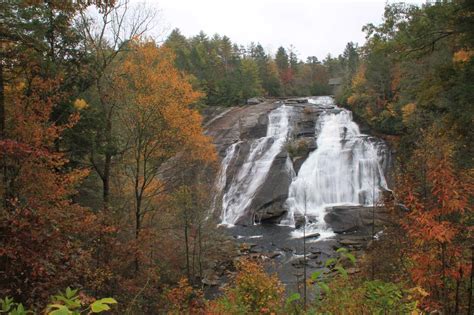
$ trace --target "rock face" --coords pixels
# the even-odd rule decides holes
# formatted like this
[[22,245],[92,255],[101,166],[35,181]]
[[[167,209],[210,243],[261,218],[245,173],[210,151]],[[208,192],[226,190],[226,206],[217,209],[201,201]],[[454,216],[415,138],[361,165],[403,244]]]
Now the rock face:
[[[308,150],[291,157],[284,145],[281,151],[275,158],[271,166],[265,181],[256,192],[249,207],[249,212],[244,214],[237,223],[245,225],[253,224],[253,222],[278,222],[286,212],[284,204],[288,196],[288,188],[295,174],[292,162],[297,161],[296,165],[301,165],[309,152],[315,148],[315,134],[314,129],[315,123],[321,111],[311,110],[314,105],[307,103],[307,99],[294,99],[285,101],[264,101],[254,105],[235,108],[225,111],[220,111],[221,115],[214,118],[207,119],[206,134],[213,137],[215,144],[220,156],[224,158],[228,147],[234,143],[239,142],[233,162],[227,169],[226,182],[223,187],[225,191],[233,177],[237,175],[238,170],[244,165],[254,142],[266,135],[269,122],[268,117],[269,112],[284,104],[291,104],[290,127],[289,142],[296,139],[305,139],[308,143]],[[216,209],[218,213],[222,209]],[[217,199],[222,198],[221,194]]]
[[379,207],[375,209],[370,207],[348,206],[337,206],[329,209],[324,219],[334,232],[338,234],[354,233],[356,232],[367,235],[371,234],[372,223],[379,227],[389,223],[385,220],[387,219],[387,211],[384,207]]
[[[288,123],[288,136],[286,142],[274,159],[263,182],[255,191],[251,199],[251,203],[246,206],[245,213],[234,223],[244,225],[250,225],[256,222],[263,222],[278,223],[287,211],[285,204],[288,198],[289,187],[292,181],[309,154],[317,148],[316,141],[317,137],[316,122],[322,113],[338,113],[342,110],[332,105],[315,105],[308,102],[308,98],[295,98],[297,99],[279,100],[248,99],[254,105],[221,109],[215,109],[210,113],[210,117],[205,117],[205,126],[206,134],[212,137],[220,157],[224,159],[228,149],[231,145],[235,145],[234,155],[226,169],[226,175],[223,179],[221,190],[216,192],[214,213],[218,215],[221,211],[222,198],[234,178],[239,175],[239,170],[248,162],[248,158],[259,139],[266,136],[269,125],[269,112],[285,104],[289,108]],[[339,209],[326,219],[336,223],[338,230],[350,230],[349,221],[337,218]],[[388,167],[389,162],[388,157],[384,167]],[[353,213],[353,218],[359,220],[365,219],[360,217],[355,218]],[[354,212],[349,211],[349,215]]]
[[205,121],[205,133],[213,138],[215,145],[220,156],[223,158],[225,154],[225,150],[232,144],[240,140],[248,140],[258,138],[265,134],[268,123],[267,114],[272,110],[282,104],[268,101],[254,106],[250,106],[234,107],[220,110],[218,115],[211,117],[206,117],[206,113],[204,113]]
[[262,186],[258,193],[254,198],[252,203],[251,208],[255,209],[255,218],[257,222],[267,221],[271,222],[275,222],[286,212],[284,209],[284,204],[288,196],[288,188],[291,182],[293,175],[292,171],[288,169],[287,159],[289,155],[285,152],[281,152],[275,159],[269,171],[266,182],[267,184]]

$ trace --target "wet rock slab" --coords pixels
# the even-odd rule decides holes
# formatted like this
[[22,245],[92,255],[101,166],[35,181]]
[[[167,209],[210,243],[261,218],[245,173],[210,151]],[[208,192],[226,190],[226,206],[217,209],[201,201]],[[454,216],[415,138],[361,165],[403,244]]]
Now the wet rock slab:
[[388,219],[388,213],[386,209],[382,207],[377,208],[356,206],[336,206],[327,210],[327,214],[324,218],[325,222],[329,225],[334,232],[338,234],[351,233],[357,232],[361,234],[369,235],[372,231],[373,222],[379,230],[384,224],[388,224],[387,217]]

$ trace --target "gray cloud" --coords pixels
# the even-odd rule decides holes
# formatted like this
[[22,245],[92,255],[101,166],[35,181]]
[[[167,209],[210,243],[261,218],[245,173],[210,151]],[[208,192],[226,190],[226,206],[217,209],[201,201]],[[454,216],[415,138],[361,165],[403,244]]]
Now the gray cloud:
[[[365,40],[365,35],[361,30],[362,26],[370,22],[375,23],[381,23],[384,8],[386,1],[381,0],[254,0],[228,1],[224,0],[147,0],[147,4],[159,8],[163,19],[162,23],[169,31],[174,28],[179,28],[185,36],[194,36],[201,30],[210,35],[217,33],[230,37],[232,41],[245,45],[251,42],[259,42],[273,54],[279,46],[289,47],[291,44],[295,47],[300,59],[306,59],[310,54],[322,59],[329,53],[336,55],[342,52],[347,42],[351,41],[363,44]],[[412,0],[404,2],[419,4],[426,2],[422,0]]]

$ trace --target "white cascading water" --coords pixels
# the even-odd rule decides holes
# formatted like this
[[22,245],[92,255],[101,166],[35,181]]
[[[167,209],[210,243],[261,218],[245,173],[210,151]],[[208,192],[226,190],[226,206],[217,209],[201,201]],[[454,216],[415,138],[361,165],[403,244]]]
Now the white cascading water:
[[233,160],[238,147],[242,141],[238,141],[229,146],[226,150],[224,159],[222,160],[220,169],[217,178],[215,189],[217,193],[214,198],[211,206],[211,210],[209,215],[216,209],[216,205],[219,200],[224,189],[227,181],[227,170],[230,164]]
[[234,225],[245,212],[250,205],[254,196],[258,189],[264,182],[266,177],[275,158],[281,151],[290,131],[289,117],[291,108],[287,106],[283,105],[278,108],[270,112],[268,116],[269,120],[266,136],[258,139],[252,142],[248,156],[242,166],[232,180],[230,186],[223,197],[222,203],[221,222],[226,225]]
[[[375,144],[369,140],[367,135],[361,134],[358,126],[352,119],[352,112],[343,109],[338,113],[323,113],[319,118],[316,125],[317,141],[317,149],[311,153],[301,167],[297,176],[290,185],[287,205],[289,209],[287,219],[281,223],[294,225],[296,216],[304,216],[308,219],[305,228],[307,233],[319,232],[323,238],[333,235],[332,231],[325,225],[324,218],[327,208],[338,205],[357,205],[370,206],[377,200],[382,189],[388,189],[380,162],[381,157]],[[292,235],[298,237],[302,235],[302,231],[296,230]],[[323,105],[333,105],[332,100],[329,104],[326,99]]]

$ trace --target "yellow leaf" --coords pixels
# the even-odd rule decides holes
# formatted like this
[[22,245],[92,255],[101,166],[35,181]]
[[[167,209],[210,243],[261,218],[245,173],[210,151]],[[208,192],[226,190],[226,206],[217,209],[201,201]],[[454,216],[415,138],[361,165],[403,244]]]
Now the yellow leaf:
[[73,104],[74,108],[78,110],[82,110],[88,107],[89,107],[89,106],[85,100],[83,99],[76,99]]
[[404,105],[402,109],[402,115],[403,121],[406,125],[407,124],[411,116],[414,112],[416,108],[416,104],[412,103],[407,103],[409,104]]
[[465,50],[464,49],[457,51],[453,56],[453,62],[456,63],[464,63],[469,61],[474,55],[474,51],[470,50]]

